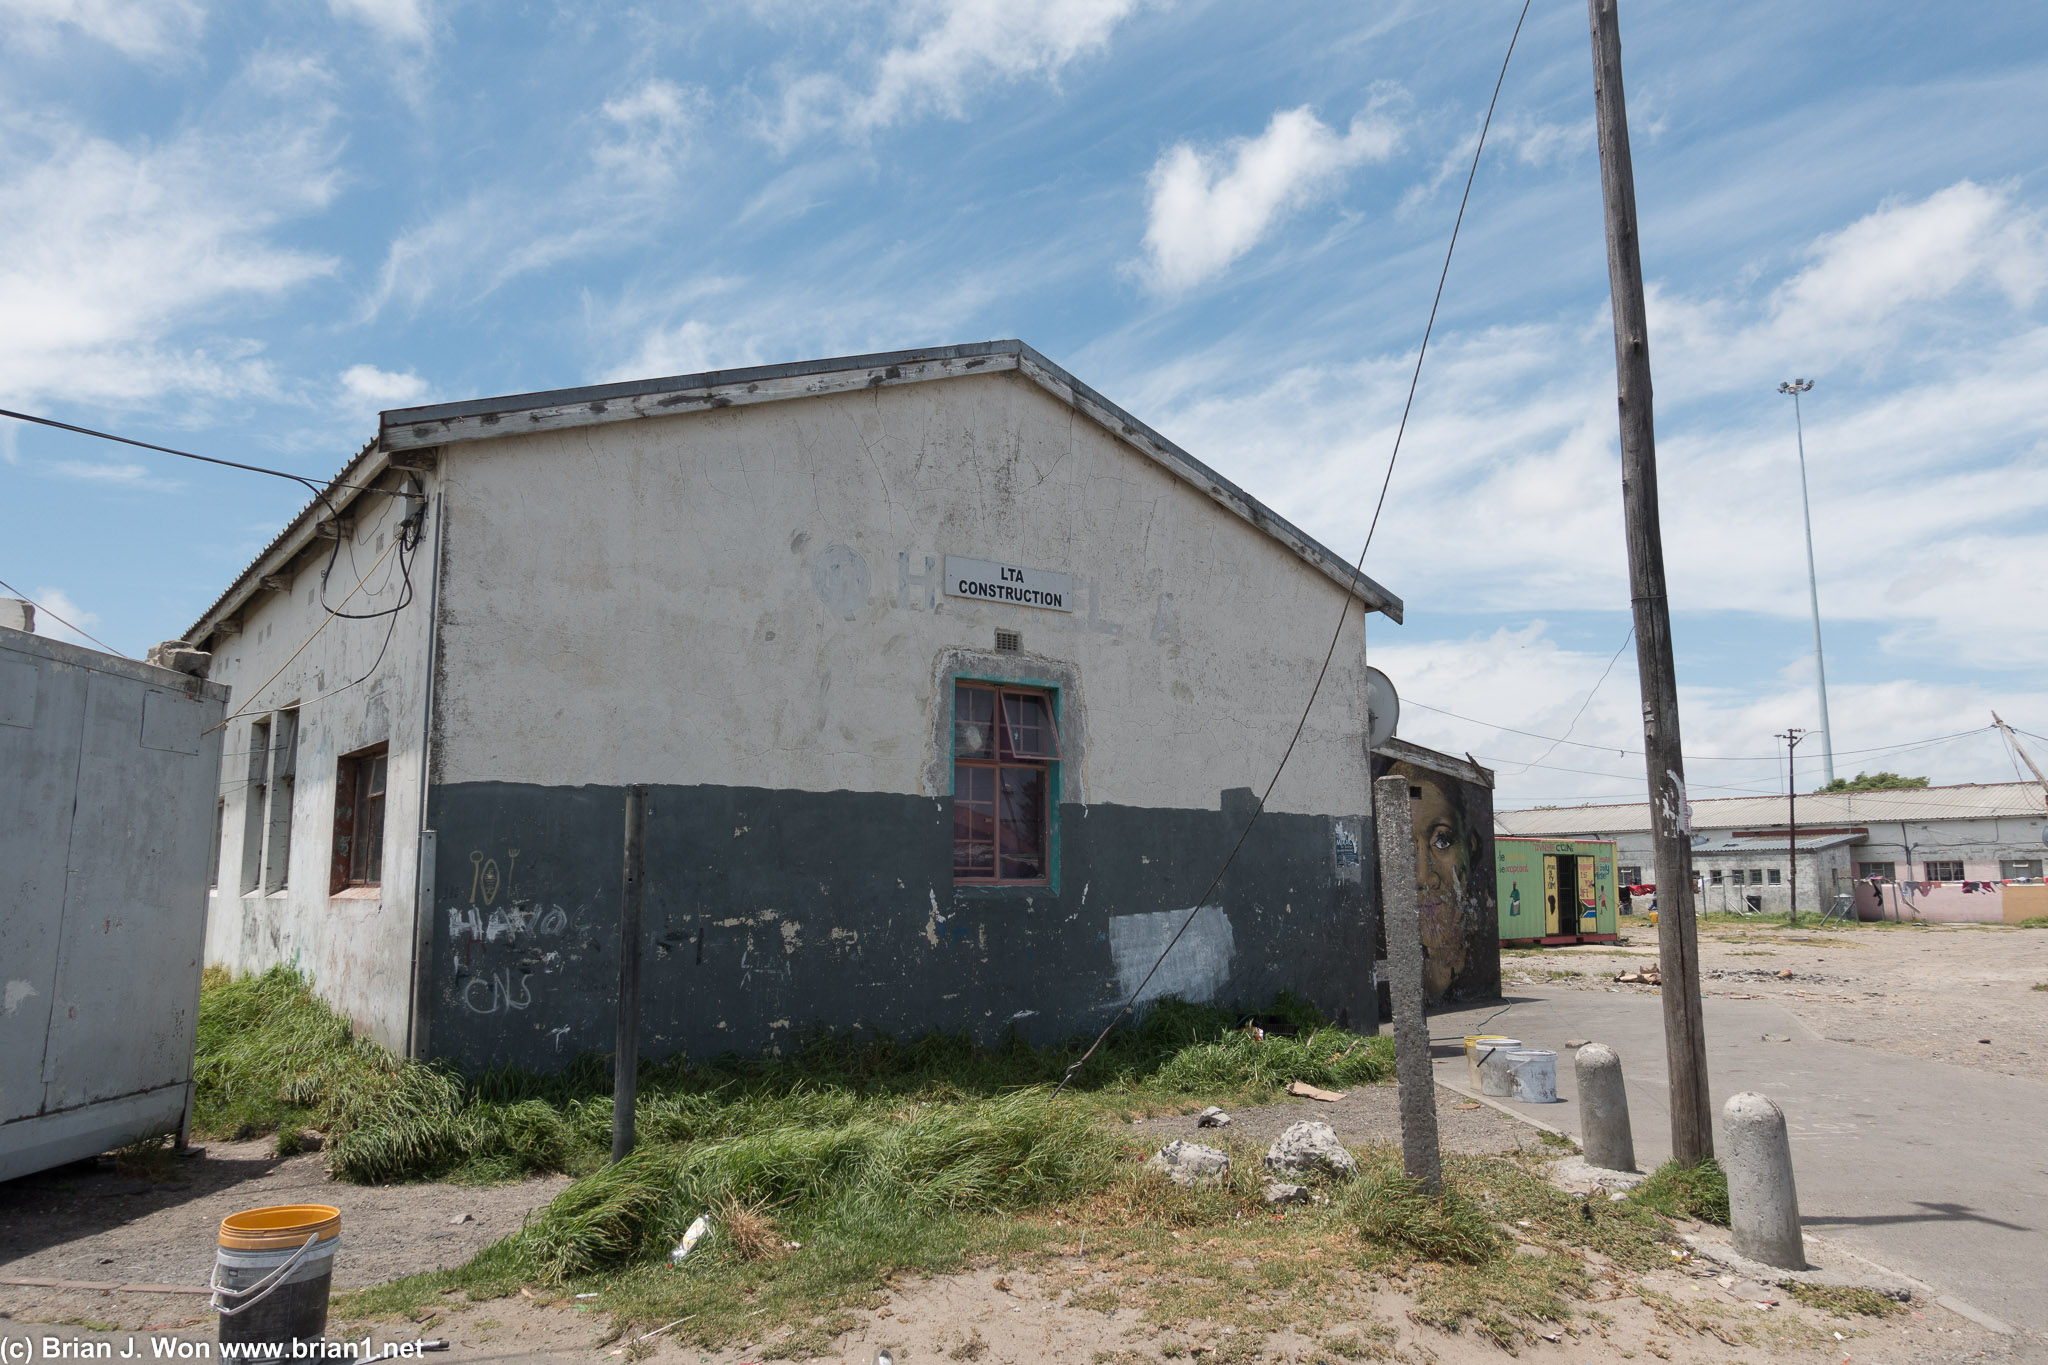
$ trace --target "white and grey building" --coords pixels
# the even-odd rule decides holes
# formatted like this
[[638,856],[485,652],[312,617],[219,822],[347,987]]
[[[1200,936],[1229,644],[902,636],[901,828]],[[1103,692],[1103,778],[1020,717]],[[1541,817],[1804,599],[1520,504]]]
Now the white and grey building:
[[[650,784],[642,1047],[649,1052],[772,1049],[814,1025],[1052,1038],[1108,1019],[1198,903],[1204,908],[1146,994],[1254,1004],[1285,986],[1359,1027],[1375,1020],[1366,696],[1367,618],[1401,616],[1401,601],[1251,496],[1020,342],[1004,341],[584,387],[389,412],[328,497],[307,505],[188,631],[232,690],[208,957],[243,971],[294,962],[371,1036],[416,1055],[547,1067],[611,1045],[626,787]],[[1340,645],[1303,739],[1228,877],[1200,900],[1282,754],[1339,621]]]

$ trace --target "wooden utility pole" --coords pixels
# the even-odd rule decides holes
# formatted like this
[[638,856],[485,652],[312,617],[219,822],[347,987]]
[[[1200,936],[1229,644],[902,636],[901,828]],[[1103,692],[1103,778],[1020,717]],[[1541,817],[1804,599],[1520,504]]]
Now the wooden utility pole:
[[637,1058],[646,822],[648,789],[644,783],[627,787],[625,800],[619,969],[614,1062],[614,1105],[612,1143],[612,1162],[622,1161],[635,1145],[635,1108],[637,1096]]
[[1645,302],[1615,0],[1589,0],[1597,121],[1616,349],[1625,524],[1643,710],[1647,779],[1660,907],[1660,973],[1669,1080],[1673,1158],[1694,1165],[1714,1153],[1699,984],[1689,813],[1684,779],[1675,671],[1661,544]]
[[1790,909],[1787,925],[1795,927],[1797,922],[1796,839],[1796,764],[1794,758],[1797,743],[1805,737],[1806,732],[1797,728],[1789,728],[1787,732],[1776,737],[1786,740],[1788,749],[1788,833],[1787,838]]
[[2043,788],[2044,802],[2048,802],[2048,776],[2044,776],[2042,769],[2019,743],[2017,736],[2009,725],[1992,711],[1994,723],[2031,771]]

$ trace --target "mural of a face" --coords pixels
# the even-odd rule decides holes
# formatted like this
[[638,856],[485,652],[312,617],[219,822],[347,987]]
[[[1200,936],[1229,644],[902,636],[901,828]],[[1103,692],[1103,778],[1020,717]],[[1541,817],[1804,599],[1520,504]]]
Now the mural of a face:
[[1466,963],[1463,904],[1470,871],[1470,850],[1461,810],[1439,777],[1411,764],[1395,762],[1388,771],[1403,776],[1421,795],[1412,801],[1421,927],[1425,958],[1425,992],[1431,998],[1441,997]]

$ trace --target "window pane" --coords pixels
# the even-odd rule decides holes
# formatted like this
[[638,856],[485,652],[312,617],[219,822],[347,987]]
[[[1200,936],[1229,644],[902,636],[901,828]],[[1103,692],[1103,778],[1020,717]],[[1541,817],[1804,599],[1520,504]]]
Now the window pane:
[[995,756],[994,727],[996,693],[990,688],[956,685],[954,708],[956,756],[967,758],[991,758]]
[[1046,773],[1044,769],[1019,767],[1001,769],[1000,852],[999,876],[1004,880],[1036,880],[1046,877],[1045,818]]
[[1004,709],[1003,756],[1050,761],[1058,756],[1057,742],[1048,701],[1043,696],[1005,692],[1002,699]]
[[993,879],[995,875],[995,769],[988,767],[956,765],[954,781],[954,869],[956,877],[970,879]]

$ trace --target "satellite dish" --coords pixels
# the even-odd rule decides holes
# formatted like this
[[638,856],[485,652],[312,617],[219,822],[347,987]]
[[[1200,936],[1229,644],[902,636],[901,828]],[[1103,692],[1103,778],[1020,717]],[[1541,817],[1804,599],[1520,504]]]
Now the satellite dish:
[[1366,685],[1369,725],[1368,745],[1376,750],[1395,735],[1398,723],[1400,706],[1397,691],[1385,674],[1376,668],[1368,667]]

